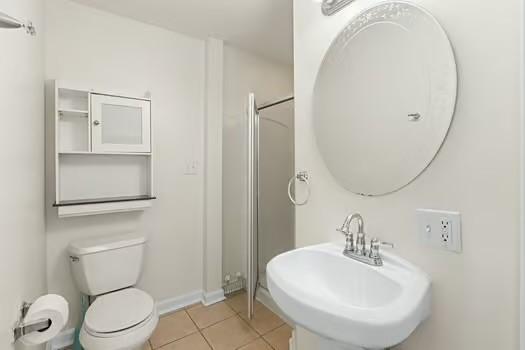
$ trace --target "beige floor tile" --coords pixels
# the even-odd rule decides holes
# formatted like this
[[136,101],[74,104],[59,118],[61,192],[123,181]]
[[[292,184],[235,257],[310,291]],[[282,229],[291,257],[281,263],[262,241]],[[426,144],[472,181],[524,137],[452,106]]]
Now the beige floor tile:
[[158,350],[211,350],[209,345],[200,333],[195,333],[186,337],[164,346]]
[[159,323],[150,340],[152,348],[155,349],[161,346],[179,339],[198,331],[194,324],[184,309],[183,311],[179,311],[160,318]]
[[235,313],[225,302],[221,302],[208,306],[199,305],[187,310],[188,313],[195,323],[201,330],[212,325],[235,315]]
[[258,334],[253,330],[238,316],[235,316],[228,319],[203,330],[202,332],[207,341],[208,341],[214,350],[234,350],[258,338]]
[[285,324],[280,327],[270,332],[263,336],[264,339],[276,350],[289,350],[289,340],[292,334],[292,328],[286,324]]
[[151,350],[151,347],[149,341],[145,343],[143,347],[143,350]]
[[284,321],[270,310],[264,306],[262,306],[257,310],[255,310],[254,315],[250,321],[245,313],[242,313],[238,315],[245,320],[253,328],[261,335],[263,335],[275,329],[284,324]]
[[255,341],[248,344],[238,349],[241,350],[274,350],[261,338],[260,338]]
[[[247,311],[247,295],[244,291],[243,293],[233,295],[233,296],[227,298],[225,302],[234,310],[238,313],[246,313]],[[260,302],[256,301],[255,300],[254,306],[254,310],[258,310],[259,308],[263,306]]]

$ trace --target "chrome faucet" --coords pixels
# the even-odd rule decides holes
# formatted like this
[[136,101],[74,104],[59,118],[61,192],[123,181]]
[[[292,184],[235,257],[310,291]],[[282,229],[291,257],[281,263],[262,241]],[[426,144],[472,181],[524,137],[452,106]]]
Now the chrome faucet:
[[[354,213],[347,216],[341,228],[336,230],[345,235],[346,239],[345,249],[342,253],[346,256],[361,262],[375,266],[383,266],[383,261],[380,252],[380,247],[383,246],[394,247],[393,243],[382,242],[376,238],[371,239],[369,249],[366,248],[366,235],[364,231],[364,221],[362,217],[359,213]],[[358,227],[355,242],[354,241],[353,233],[350,230],[350,225],[356,219]]]
[[337,229],[340,232],[345,235],[346,239],[345,251],[354,251],[355,249],[353,233],[350,230],[350,226],[353,221],[357,219],[358,225],[358,234],[364,234],[364,221],[362,217],[359,213],[354,213],[347,216],[341,228]]

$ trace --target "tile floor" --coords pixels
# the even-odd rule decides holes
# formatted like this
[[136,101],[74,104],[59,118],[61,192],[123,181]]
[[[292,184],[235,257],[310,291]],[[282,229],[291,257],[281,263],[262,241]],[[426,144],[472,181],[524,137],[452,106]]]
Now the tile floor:
[[144,349],[149,350],[240,350],[287,350],[292,329],[280,318],[264,306],[257,302],[255,306],[255,317],[249,321],[246,316],[246,293],[240,293],[228,298],[222,302],[206,307],[200,304],[194,305],[173,313],[161,317],[157,328]]

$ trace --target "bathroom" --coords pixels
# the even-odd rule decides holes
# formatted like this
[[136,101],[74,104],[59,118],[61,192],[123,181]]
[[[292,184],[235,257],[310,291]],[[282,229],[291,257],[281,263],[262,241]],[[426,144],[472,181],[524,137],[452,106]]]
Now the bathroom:
[[[4,123],[4,152],[1,267],[0,349],[206,349],[284,349],[525,350],[524,225],[523,29],[525,22],[522,0],[485,1],[281,0],[225,1],[1,0],[0,5],[0,40],[2,44],[0,110]],[[95,124],[105,100],[124,99],[142,110],[141,140],[143,148],[112,149],[107,147]],[[103,252],[116,244],[131,254],[125,263],[106,264],[94,275],[116,283],[134,266],[131,281],[86,297],[75,262],[96,245]],[[395,267],[418,276],[425,298],[411,298],[411,305],[375,317],[374,298],[386,298],[394,287],[379,278]],[[21,314],[22,304],[51,299],[62,305],[62,323],[33,322]],[[379,125],[366,118],[368,114],[380,117],[403,108],[406,126],[428,125],[420,134],[399,138],[400,129],[374,134]],[[366,250],[374,237],[394,245],[378,247],[384,266],[371,266],[352,255],[346,244],[356,245],[361,230],[366,234]],[[141,304],[147,316],[127,325],[131,331],[95,336],[86,323],[107,323],[119,316],[124,319]],[[407,321],[406,327],[388,323],[391,316]],[[145,303],[126,303],[126,297],[142,299]],[[291,306],[300,293],[307,301]],[[305,288],[294,295],[294,282]],[[364,128],[344,128],[353,121]],[[332,111],[337,121],[328,124]],[[108,280],[109,270],[119,272]],[[364,311],[351,308],[359,302]],[[141,295],[122,295],[133,290]]]

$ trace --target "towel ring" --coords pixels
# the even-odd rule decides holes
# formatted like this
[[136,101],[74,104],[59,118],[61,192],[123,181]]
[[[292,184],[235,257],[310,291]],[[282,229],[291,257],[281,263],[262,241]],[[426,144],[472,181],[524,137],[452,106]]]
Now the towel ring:
[[[308,202],[311,192],[308,173],[306,171],[302,171],[291,177],[288,183],[288,196],[291,202],[296,206],[302,206],[308,203]],[[305,200],[301,202],[297,202],[293,196],[292,197],[291,188],[293,183],[296,179],[300,181],[305,183],[307,186],[307,195]]]

